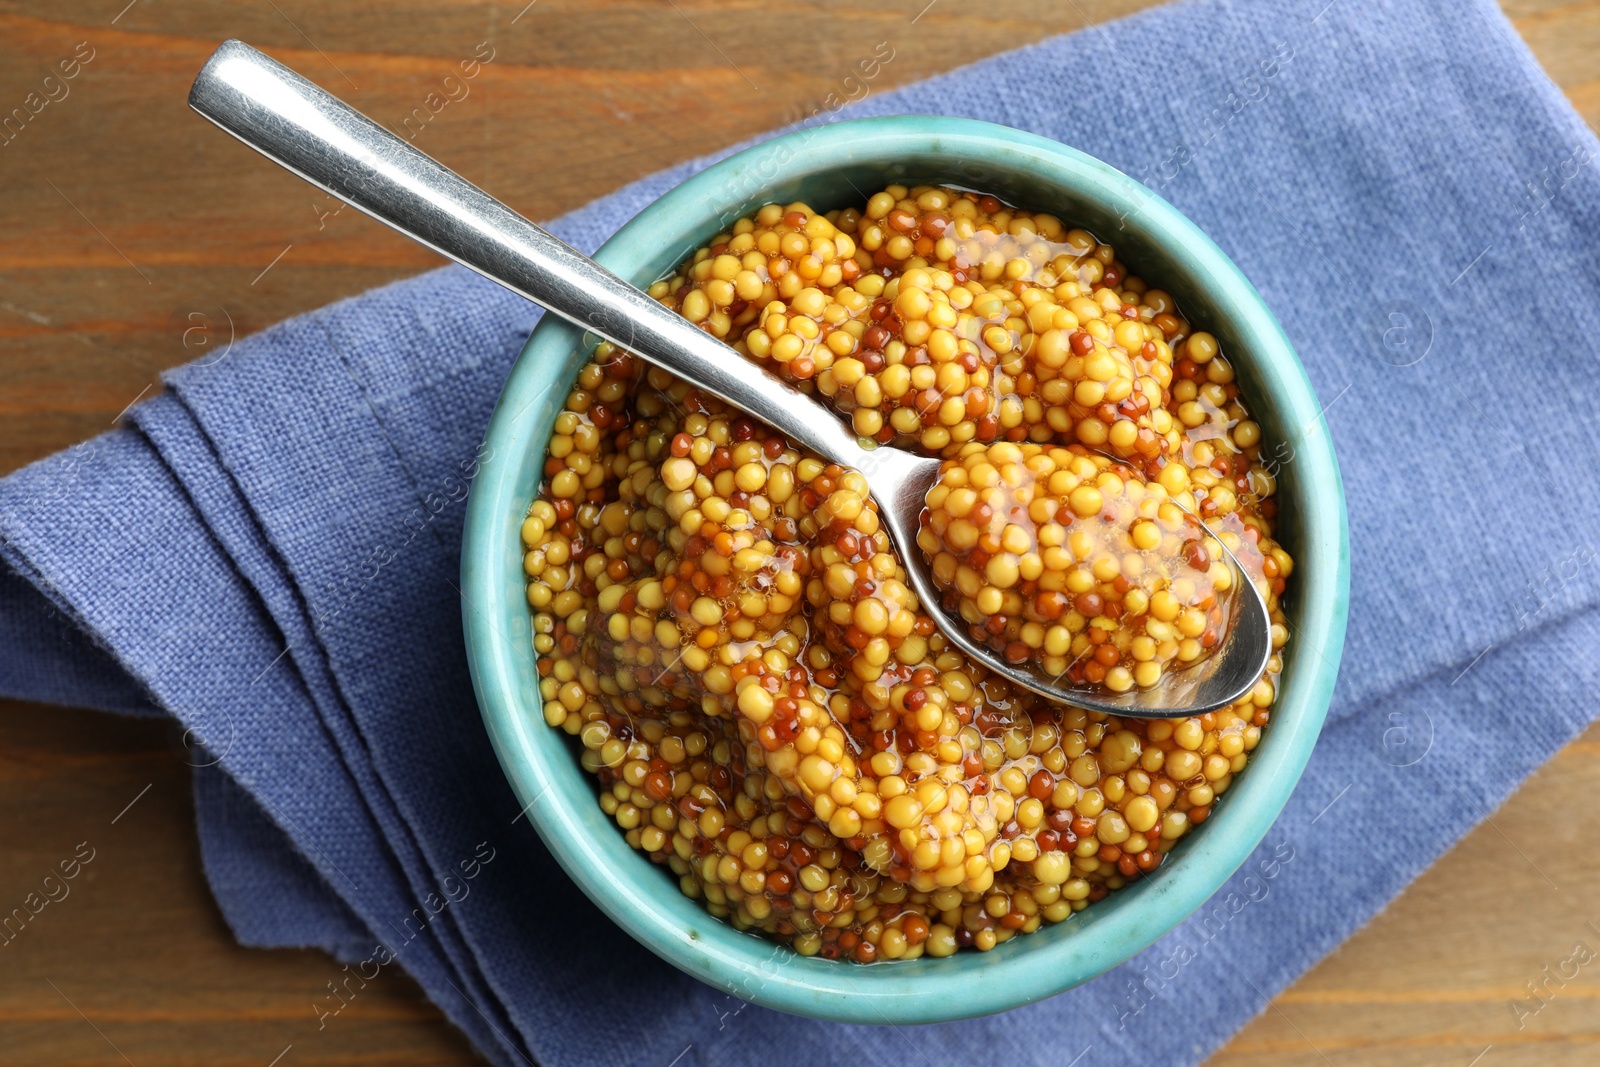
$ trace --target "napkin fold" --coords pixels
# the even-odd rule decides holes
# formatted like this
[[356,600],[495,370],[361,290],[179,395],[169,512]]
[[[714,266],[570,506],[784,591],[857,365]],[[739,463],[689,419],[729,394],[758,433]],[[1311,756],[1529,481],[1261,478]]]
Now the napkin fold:
[[[1263,845],[1215,899],[1142,955],[1083,987],[1005,1015],[934,1026],[849,1026],[799,1019],[751,1005],[676,972],[623,935],[565,877],[521,815],[480,727],[461,647],[458,553],[466,492],[488,455],[479,444],[492,404],[539,310],[460,268],[444,268],[280,324],[167,377],[167,392],[134,407],[124,426],[0,480],[0,692],[27,699],[178,718],[190,751],[205,870],[228,922],[245,945],[321,945],[346,965],[329,973],[347,989],[402,967],[495,1065],[809,1063],[837,1058],[942,1063],[1003,1056],[1020,1063],[1197,1063],[1371,916],[1595,715],[1600,676],[1600,499],[1583,482],[1600,464],[1600,424],[1588,388],[1600,335],[1600,190],[1594,137],[1541,72],[1493,2],[1200,0],[1060,37],[849,106],[838,117],[915,112],[985,118],[1060,139],[1132,173],[1197,221],[1254,280],[1296,344],[1326,408],[1300,435],[1331,432],[1343,467],[1352,529],[1352,619],[1330,720],[1301,784]],[[557,234],[588,252],[657,195],[708,162],[700,159],[635,183],[551,224]],[[343,998],[312,989],[307,1026],[335,1026]]]

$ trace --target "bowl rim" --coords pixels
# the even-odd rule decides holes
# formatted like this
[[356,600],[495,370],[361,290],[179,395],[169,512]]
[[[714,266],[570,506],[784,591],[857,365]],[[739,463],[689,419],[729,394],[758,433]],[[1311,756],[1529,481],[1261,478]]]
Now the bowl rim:
[[[1201,229],[1148,188],[1090,155],[1053,140],[992,123],[936,116],[899,115],[812,125],[753,145],[700,171],[649,204],[603,245],[594,258],[626,277],[661,246],[660,237],[697,221],[703,242],[775,181],[761,176],[780,155],[812,174],[860,163],[935,153],[962,160],[1001,156],[1033,166],[1047,183],[1103,202],[1158,238],[1165,251],[1202,278],[1235,337],[1247,337],[1252,371],[1300,435],[1293,453],[1303,545],[1297,562],[1296,595],[1309,606],[1293,637],[1318,652],[1287,675],[1268,736],[1211,820],[1217,828],[1193,835],[1173,863],[1061,924],[986,952],[868,967],[805,957],[718,919],[653,876],[636,879],[631,871],[654,870],[595,805],[591,778],[581,797],[559,783],[576,769],[565,734],[544,724],[537,689],[518,685],[517,660],[531,657],[531,625],[521,583],[510,581],[505,561],[520,558],[520,525],[529,501],[517,493],[517,475],[535,441],[526,412],[562,386],[555,404],[564,399],[566,376],[550,370],[573,352],[581,331],[548,314],[535,326],[496,404],[467,508],[461,562],[463,626],[471,674],[486,729],[522,808],[565,871],[610,918],[656,955],[713,986],[779,1010],[838,1021],[911,1024],[953,1020],[1015,1008],[1087,981],[1156,942],[1214,895],[1264,838],[1300,778],[1327,713],[1343,643],[1348,603],[1349,547],[1342,481],[1316,395],[1287,337],[1249,280]],[[597,814],[610,834],[594,833]]]

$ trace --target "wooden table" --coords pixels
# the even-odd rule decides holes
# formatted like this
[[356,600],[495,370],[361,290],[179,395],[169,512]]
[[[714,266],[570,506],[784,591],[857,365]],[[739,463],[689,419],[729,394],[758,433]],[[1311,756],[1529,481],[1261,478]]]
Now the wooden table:
[[[157,383],[158,372],[288,316],[435,265],[437,258],[350,210],[331,218],[309,188],[204,125],[184,105],[189,80],[218,39],[236,35],[266,49],[377,117],[398,125],[466,58],[492,56],[458,99],[423,125],[416,142],[534,218],[548,218],[632,179],[811,111],[883,40],[895,53],[870,86],[879,91],[1032,40],[1148,6],[1146,0],[1012,3],[1003,17],[970,13],[1000,7],[914,0],[871,8],[830,0],[817,15],[778,0],[546,0],[498,4],[469,0],[170,2],[0,0],[0,108],[20,104],[59,60],[88,56],[62,99],[47,104],[0,153],[0,474],[102,431]],[[402,974],[390,973],[320,1033],[311,1006],[338,969],[319,951],[245,951],[234,944],[202,880],[185,765],[170,725],[0,701],[0,907],[19,903],[81,841],[95,851],[65,900],[48,906],[0,956],[0,1064],[467,1064],[477,1062],[466,1044]],[[1368,928],[1282,995],[1212,1061],[1216,1066],[1389,1064],[1487,1067],[1595,1063],[1600,1056],[1600,967],[1587,967],[1520,1029],[1509,1003],[1582,940],[1600,946],[1585,920],[1600,920],[1600,862],[1586,845],[1600,838],[1600,727],[1566,749]],[[1505,0],[1520,33],[1593,125],[1600,115],[1600,0]]]

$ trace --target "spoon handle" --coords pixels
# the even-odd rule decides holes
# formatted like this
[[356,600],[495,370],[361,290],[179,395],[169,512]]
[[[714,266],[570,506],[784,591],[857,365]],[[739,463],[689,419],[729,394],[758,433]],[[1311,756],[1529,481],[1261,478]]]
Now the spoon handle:
[[302,178],[412,238],[589,331],[643,357],[775,427],[792,442],[834,461],[860,468],[867,453],[831,411],[745,360],[740,354],[308,80],[243,42],[231,39],[219,47],[196,78],[188,98],[192,108],[224,130]]

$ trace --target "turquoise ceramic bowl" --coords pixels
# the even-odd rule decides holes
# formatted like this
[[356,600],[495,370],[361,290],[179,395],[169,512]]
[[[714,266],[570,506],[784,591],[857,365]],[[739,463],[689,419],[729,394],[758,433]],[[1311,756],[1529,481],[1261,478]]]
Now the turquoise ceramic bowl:
[[860,201],[860,194],[894,182],[938,182],[990,192],[1012,203],[1053,213],[1110,241],[1141,276],[1173,292],[1190,318],[1215,332],[1231,359],[1266,438],[1293,448],[1280,473],[1281,537],[1297,562],[1289,608],[1293,635],[1272,723],[1248,767],[1209,818],[1156,873],[1060,924],[1017,938],[987,953],[862,966],[801,956],[714,918],[679,892],[671,876],[631,849],[597,803],[595,781],[581,770],[568,737],[543,723],[520,562],[519,527],[540,480],[545,445],[571,383],[587,354],[579,331],[549,314],[534,330],[504,389],[488,432],[489,455],[472,489],[463,548],[464,624],[473,678],[485,722],[506,774],[535,827],[568,873],[612,920],[665,960],[712,985],[778,1010],[859,1023],[926,1023],[997,1012],[1030,1003],[1088,980],[1152,944],[1208,899],[1260,843],[1300,777],[1325,718],[1343,639],[1348,599],[1348,536],[1340,477],[1317,399],[1289,342],[1253,286],[1204,233],[1163,200],[1110,166],[1056,142],[997,125],[936,117],[906,116],[853,121],[804,129],[750,148],[700,172],[646,208],[600,249],[596,259],[641,287],[658,279],[733,220],[765,202],[803,200],[820,211]]

